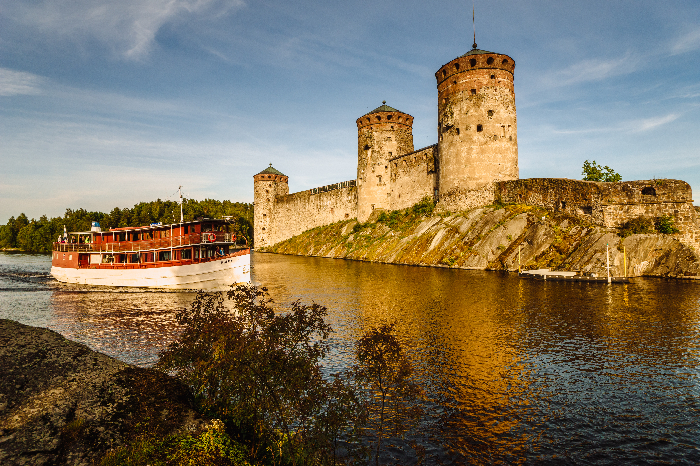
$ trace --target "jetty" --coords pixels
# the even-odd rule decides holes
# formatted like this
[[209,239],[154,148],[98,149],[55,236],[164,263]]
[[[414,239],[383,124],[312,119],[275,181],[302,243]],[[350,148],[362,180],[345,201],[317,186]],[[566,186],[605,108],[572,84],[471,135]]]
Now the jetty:
[[599,277],[595,275],[586,276],[577,274],[577,272],[571,271],[552,271],[549,269],[534,269],[536,270],[520,271],[518,275],[522,278],[531,278],[549,281],[576,281],[600,283],[629,283],[630,281],[628,277]]

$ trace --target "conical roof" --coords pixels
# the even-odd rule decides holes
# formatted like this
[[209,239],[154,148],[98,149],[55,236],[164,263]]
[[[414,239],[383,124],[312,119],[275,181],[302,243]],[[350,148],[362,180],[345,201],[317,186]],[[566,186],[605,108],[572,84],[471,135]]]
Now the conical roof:
[[496,52],[491,52],[474,48],[468,52],[460,56],[460,57],[471,56],[469,55],[489,54],[493,54]]
[[270,162],[269,167],[258,173],[258,175],[263,174],[271,174],[285,176],[287,175],[285,175],[273,167],[272,168],[272,164]]
[[387,105],[386,106],[386,101],[382,101],[382,105],[364,115],[368,115],[381,112],[393,112],[406,113],[401,111]]

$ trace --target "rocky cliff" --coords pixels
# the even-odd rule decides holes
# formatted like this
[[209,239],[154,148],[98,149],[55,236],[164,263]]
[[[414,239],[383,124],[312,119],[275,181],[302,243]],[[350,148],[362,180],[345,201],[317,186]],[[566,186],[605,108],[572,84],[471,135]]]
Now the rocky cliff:
[[91,464],[98,462],[108,450],[130,443],[139,435],[164,436],[178,432],[198,432],[207,426],[194,410],[186,387],[173,378],[154,370],[140,369],[91,350],[84,345],[70,341],[50,330],[26,326],[10,320],[0,320],[0,465]]
[[329,257],[377,262],[476,269],[518,270],[519,262],[524,269],[545,268],[605,274],[607,244],[610,252],[611,273],[616,276],[624,275],[626,270],[628,276],[700,277],[700,262],[698,254],[691,248],[681,243],[676,235],[638,234],[622,238],[618,234],[618,230],[596,226],[580,218],[562,213],[553,213],[542,208],[522,205],[505,205],[479,208],[456,214],[435,215],[415,208],[376,215],[364,224],[349,220],[313,229],[264,250],[275,253]]

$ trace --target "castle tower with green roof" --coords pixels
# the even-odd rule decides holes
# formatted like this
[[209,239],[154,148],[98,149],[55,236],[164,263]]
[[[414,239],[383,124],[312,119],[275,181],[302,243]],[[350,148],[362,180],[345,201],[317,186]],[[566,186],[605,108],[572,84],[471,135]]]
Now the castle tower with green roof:
[[384,101],[381,106],[364,115],[356,120],[358,131],[358,155],[357,176],[358,196],[357,217],[359,222],[365,222],[376,209],[388,210],[391,204],[390,169],[390,159],[414,151],[412,128],[413,120],[412,116],[389,106]]

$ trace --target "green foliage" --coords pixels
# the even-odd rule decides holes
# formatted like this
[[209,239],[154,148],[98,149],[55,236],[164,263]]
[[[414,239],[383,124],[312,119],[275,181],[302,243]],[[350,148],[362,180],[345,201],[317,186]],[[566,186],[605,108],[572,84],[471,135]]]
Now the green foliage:
[[[38,220],[28,219],[24,213],[16,218],[11,217],[6,225],[0,226],[0,249],[16,248],[26,252],[47,253],[51,251],[53,241],[63,233],[64,225],[68,231],[88,231],[93,221],[99,222],[104,232],[110,228],[143,226],[158,222],[169,223],[179,222],[180,215],[179,204],[174,201],[163,201],[159,199],[155,201],[137,203],[132,209],[115,207],[109,214],[87,211],[83,209],[73,210],[68,208],[63,216],[49,219],[44,215]],[[252,223],[253,215],[253,204],[207,199],[200,201],[185,199],[183,203],[183,215],[186,222],[200,217],[217,218],[232,216],[236,223],[235,232],[240,237],[245,237],[251,243],[253,231]]]
[[654,218],[654,226],[656,230],[660,233],[665,234],[674,234],[679,232],[679,229],[674,226],[674,217],[670,216],[662,216]]
[[[384,325],[368,331],[357,343],[356,353],[358,364],[349,371],[331,376],[322,374],[321,364],[329,349],[330,326],[325,322],[326,308],[317,304],[305,305],[295,301],[287,311],[275,310],[265,288],[241,285],[232,289],[227,295],[232,304],[228,307],[223,294],[198,293],[190,309],[181,311],[176,318],[183,328],[180,337],[163,352],[156,367],[174,374],[192,387],[198,407],[203,414],[222,419],[233,446],[240,445],[247,453],[247,461],[253,464],[318,465],[345,463],[358,464],[369,455],[368,445],[371,440],[376,464],[386,438],[402,435],[411,427],[421,412],[418,406],[419,387],[412,381],[412,366],[394,332],[394,325]],[[195,444],[207,444],[202,440],[190,439],[185,442],[178,440],[181,456],[173,454],[170,446],[151,442],[135,451],[168,450],[168,458],[195,457]]]
[[680,232],[674,225],[674,217],[670,216],[661,216],[653,218],[641,216],[628,221],[623,224],[618,233],[620,237],[624,238],[633,234],[644,234],[657,232],[664,234],[672,234]]
[[412,380],[412,366],[394,332],[394,324],[385,324],[370,330],[358,340],[356,353],[359,364],[354,375],[359,384],[365,388],[365,393],[370,397],[367,429],[376,435],[375,456],[375,465],[379,465],[379,455],[383,439],[388,433],[393,436],[400,436],[406,431],[409,424],[420,416],[421,412],[416,402],[422,390]]
[[433,198],[429,196],[425,196],[425,197],[411,208],[413,213],[420,216],[428,216],[432,215],[434,209],[436,204]]
[[621,181],[621,176],[608,166],[600,166],[594,161],[590,162],[586,160],[583,165],[582,175],[584,175],[583,180],[588,181],[617,182]]
[[276,314],[266,289],[249,286],[238,286],[227,294],[237,312],[232,312],[226,307],[221,294],[198,294],[191,309],[180,312],[177,317],[184,330],[179,339],[163,352],[156,367],[175,374],[193,388],[198,404],[205,414],[221,418],[257,460],[279,462],[283,459],[290,464],[324,464],[326,459],[335,457],[337,441],[341,433],[347,434],[351,430],[354,415],[361,411],[353,391],[339,378],[330,381],[323,377],[320,362],[328,351],[328,338],[332,328],[325,322],[326,308],[317,304],[307,305],[294,302],[288,312]]
[[654,226],[651,219],[647,217],[641,216],[636,218],[635,218],[628,221],[623,224],[618,233],[620,237],[624,238],[633,234],[639,234],[654,233]]
[[214,421],[213,426],[197,436],[189,434],[174,435],[162,438],[143,436],[139,437],[129,445],[108,452],[99,464],[103,466],[144,466],[148,465],[157,466],[163,465],[178,466],[214,465],[227,466],[249,466],[250,464],[246,459],[246,453],[242,445],[232,440],[224,430],[220,421]]

